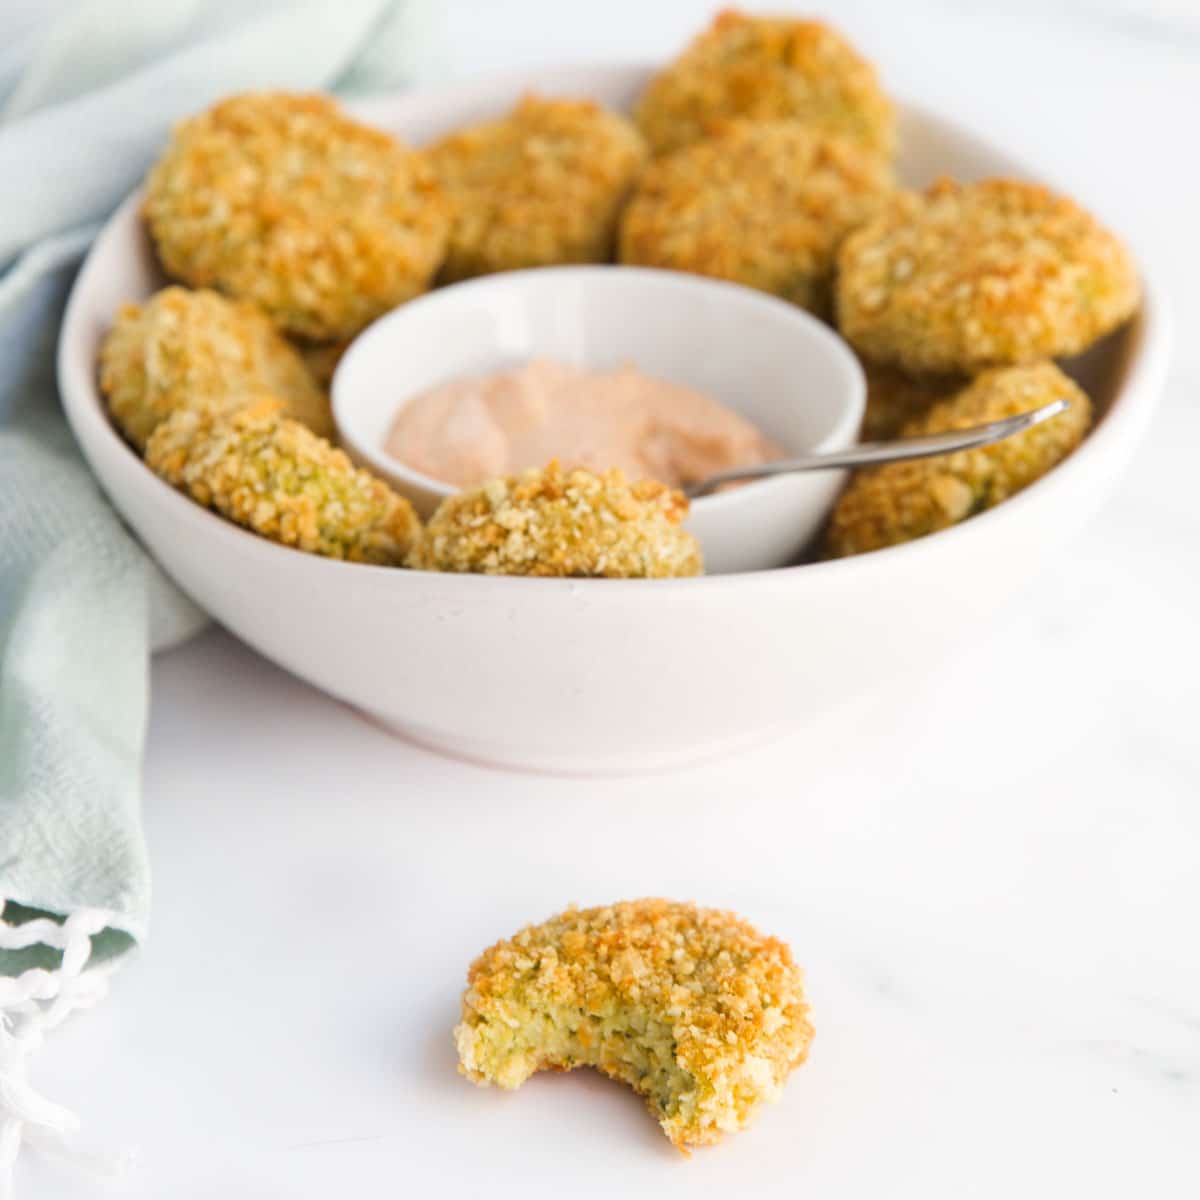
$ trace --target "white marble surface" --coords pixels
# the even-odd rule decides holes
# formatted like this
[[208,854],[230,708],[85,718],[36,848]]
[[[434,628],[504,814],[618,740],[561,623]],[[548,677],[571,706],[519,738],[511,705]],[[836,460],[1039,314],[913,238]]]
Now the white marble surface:
[[[1169,394],[1130,475],[1093,524],[960,659],[937,670],[916,693],[873,696],[836,726],[699,770],[645,779],[570,781],[499,773],[452,762],[391,739],[217,632],[156,662],[145,798],[158,883],[152,942],[117,980],[109,1003],[65,1028],[38,1062],[38,1082],[86,1115],[90,1142],[140,1145],[143,1163],[126,1192],[145,1197],[509,1196],[810,1196],[831,1200],[889,1197],[1134,1196],[1188,1200],[1200,1193],[1200,690],[1197,685],[1200,524],[1192,481],[1200,439],[1199,167],[1175,120],[1200,110],[1200,21],[1188,3],[845,2],[835,16],[884,66],[890,85],[1006,140],[1131,233],[1175,291],[1179,343]],[[653,892],[733,907],[791,943],[808,970],[818,1032],[811,1060],[753,1130],[685,1163],[672,1152],[631,1094],[586,1073],[535,1080],[513,1096],[474,1089],[456,1077],[449,1037],[466,962],[487,942],[560,907]],[[572,3],[448,3],[448,75],[557,56],[662,55],[703,19],[707,5],[679,0]],[[33,1161],[21,1165],[25,1196],[91,1196],[94,1188]]]

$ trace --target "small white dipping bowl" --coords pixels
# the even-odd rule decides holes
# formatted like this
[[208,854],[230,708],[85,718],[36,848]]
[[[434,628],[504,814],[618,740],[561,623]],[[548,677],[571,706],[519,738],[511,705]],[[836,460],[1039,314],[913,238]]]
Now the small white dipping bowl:
[[[699,390],[741,414],[790,454],[847,447],[855,439],[865,404],[865,381],[856,357],[832,330],[796,306],[737,285],[668,271],[610,266],[549,267],[500,274],[444,288],[386,314],[356,339],[340,363],[332,383],[333,410],[342,443],[353,458],[390,481],[425,517],[458,488],[413,470],[383,449],[397,412],[414,396],[457,378],[482,375],[543,358],[597,371],[632,365],[646,374]],[[792,564],[817,532],[842,482],[844,472],[828,471],[758,481],[693,503],[688,525],[701,542],[710,574],[766,569]]]

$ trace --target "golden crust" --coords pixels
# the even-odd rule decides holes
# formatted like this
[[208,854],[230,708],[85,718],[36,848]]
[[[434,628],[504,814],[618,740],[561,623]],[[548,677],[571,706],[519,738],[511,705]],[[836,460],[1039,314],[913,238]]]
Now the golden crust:
[[748,1124],[762,1103],[776,1099],[789,1072],[805,1060],[813,1034],[800,971],[784,942],[764,936],[735,914],[657,898],[583,910],[572,908],[489,948],[472,964],[462,1002],[462,1021],[455,1031],[462,1073],[475,1082],[515,1089],[537,1070],[592,1066],[638,1090],[672,1142],[680,1148],[713,1143]]
[[352,336],[373,319],[427,288],[443,257],[451,213],[425,156],[383,133],[352,121],[328,96],[279,93],[250,93],[229,98],[176,127],[169,145],[148,176],[143,211],[165,269],[180,280],[257,302],[283,330],[316,340]]
[[142,305],[124,305],[101,346],[100,381],[114,422],[139,451],[158,424],[178,408],[218,412],[234,410],[261,393],[270,393],[284,402],[288,414],[323,436],[332,435],[333,423],[328,401],[295,350],[279,335],[267,317],[253,305],[230,301],[210,290],[191,291],[174,285],[156,293]]
[[421,529],[410,503],[366,471],[355,468],[345,454],[297,422],[282,415],[278,400],[266,397],[244,409],[223,415],[179,409],[157,428],[146,446],[146,462],[160,477],[232,521],[272,541],[323,556],[384,565],[401,565]]
[[994,179],[966,185],[943,179],[922,193],[898,192],[874,218],[844,241],[838,256],[837,314],[840,330],[863,356],[913,372],[966,372],[1077,353],[1130,317],[1139,302],[1139,285],[1133,261],[1123,243],[1074,202],[1039,186],[1015,180]]
[[968,381],[961,376],[910,376],[896,369],[862,360],[867,383],[866,406],[859,436],[865,441],[886,441],[899,437],[904,427],[925,414],[938,402],[946,399],[962,389]]
[[704,567],[698,542],[681,526],[689,505],[683,494],[651,479],[629,484],[618,468],[599,475],[579,467],[566,472],[554,461],[544,469],[530,469],[516,476],[491,480],[445,499],[431,518],[408,563],[419,569],[490,574],[626,578],[656,578],[699,575]]
[[844,236],[872,215],[893,185],[891,169],[882,158],[845,139],[828,136],[794,120],[728,122],[715,137],[698,142],[651,164],[641,178],[621,223],[620,258],[623,262],[680,270],[730,280],[772,293],[818,312],[827,310],[836,249]]
[[839,33],[819,21],[749,16],[733,10],[720,13],[677,60],[652,80],[637,104],[635,117],[655,155],[670,152],[707,136],[716,120],[740,117],[756,119],[797,118],[826,133],[847,138],[889,158],[895,146],[895,112],[881,88],[874,69]]
[[1070,401],[1067,411],[1016,436],[988,446],[934,458],[896,463],[857,472],[835,506],[827,532],[826,549],[831,558],[865,552],[908,541],[944,529],[1000,503],[1041,477],[1074,450],[1091,426],[1092,406],[1087,396],[1051,362],[993,370],[980,375],[959,393],[908,424],[901,432],[913,436],[966,428],[1027,411],[1061,397]]
[[646,154],[643,141],[631,122],[591,101],[543,98],[531,95],[523,98],[505,118],[452,133],[430,148],[432,162],[455,205],[456,218],[441,279],[452,281],[503,270],[554,264],[602,262],[611,259],[617,216]]

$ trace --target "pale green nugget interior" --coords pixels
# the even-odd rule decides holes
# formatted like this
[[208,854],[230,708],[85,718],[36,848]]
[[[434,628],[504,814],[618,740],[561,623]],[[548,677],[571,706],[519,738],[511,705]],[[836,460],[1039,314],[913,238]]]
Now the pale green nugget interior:
[[787,1073],[804,1058],[812,1035],[800,972],[783,943],[762,937],[733,915],[656,899],[587,910],[571,910],[491,948],[473,964],[456,1035],[461,1070],[475,1081],[514,1089],[537,1070],[593,1066],[642,1093],[669,1138],[679,1147],[709,1143],[746,1125],[761,1103],[777,1098]]

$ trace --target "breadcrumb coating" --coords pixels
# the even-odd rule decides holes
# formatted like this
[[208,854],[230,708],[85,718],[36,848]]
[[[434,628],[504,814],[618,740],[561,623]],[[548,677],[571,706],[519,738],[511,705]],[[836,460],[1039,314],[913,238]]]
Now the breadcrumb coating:
[[194,500],[253,532],[284,545],[332,558],[385,565],[401,565],[419,532],[420,523],[409,502],[366,471],[355,468],[343,452],[281,412],[278,400],[268,397],[234,413],[216,414],[186,410],[175,411],[152,435],[146,447],[146,464],[166,481],[188,493]]
[[948,398],[963,388],[967,381],[963,376],[946,375],[911,376],[892,367],[884,366],[862,360],[867,385],[866,402],[860,436],[863,441],[887,441],[898,437],[906,425],[927,413],[935,403]]
[[328,402],[298,354],[277,332],[267,317],[253,305],[231,301],[210,290],[193,291],[173,285],[156,293],[142,305],[124,305],[100,347],[100,383],[116,425],[139,451],[158,424],[178,408],[218,412],[234,410],[264,392],[283,400],[287,414],[324,436],[333,434],[333,421]]
[[620,258],[623,262],[680,270],[730,280],[772,293],[818,312],[828,311],[835,252],[843,237],[873,214],[894,183],[886,161],[847,139],[832,137],[794,120],[728,122],[716,136],[693,144],[651,164],[641,178],[621,223]]
[[582,910],[572,908],[542,924],[531,926],[484,952],[471,966],[456,1035],[461,1073],[476,1082],[514,1090],[536,1071],[591,1066],[639,1091],[669,1139],[679,1148],[714,1143],[749,1124],[762,1103],[777,1100],[789,1072],[805,1060],[813,1035],[800,970],[784,942],[763,936],[735,914],[661,899],[647,899]]
[[795,117],[828,134],[845,137],[884,157],[891,157],[895,147],[895,111],[879,84],[874,68],[836,31],[818,20],[751,16],[735,11],[724,11],[688,47],[680,57],[651,81],[636,106],[635,118],[655,155],[665,154],[707,136],[715,122],[739,116],[756,120]]
[[451,211],[425,155],[349,118],[329,96],[270,92],[233,96],[177,126],[167,148],[147,178],[143,211],[165,269],[179,280],[257,302],[282,330],[317,340],[352,336],[376,317],[426,289],[444,256]]
[[430,520],[411,557],[408,565],[429,570],[491,574],[625,578],[656,578],[699,575],[704,568],[699,543],[681,524],[690,506],[682,493],[650,479],[630,484],[618,468],[599,475],[579,467],[566,472],[554,461],[544,469],[531,469],[512,477],[494,479],[444,499]]
[[548,99],[529,94],[503,119],[457,131],[430,147],[432,161],[457,210],[442,280],[453,281],[504,270],[557,264],[603,262],[611,259],[619,211],[645,158],[645,146],[633,123],[589,100]]
[[874,218],[844,241],[838,256],[837,317],[842,333],[864,356],[913,372],[965,372],[1078,353],[1126,320],[1137,308],[1140,291],[1134,262],[1122,242],[1075,203],[1040,186],[1016,180],[994,179],[965,185],[942,179],[923,192],[897,192]]
[[827,533],[827,555],[840,558],[908,541],[949,527],[1000,503],[1040,478],[1074,450],[1091,426],[1092,406],[1088,397],[1054,363],[1044,363],[986,371],[951,399],[942,402],[904,427],[903,435],[915,436],[961,429],[1025,412],[1062,397],[1069,401],[1068,410],[1014,437],[983,447],[928,459],[894,463],[857,472],[834,508]]

